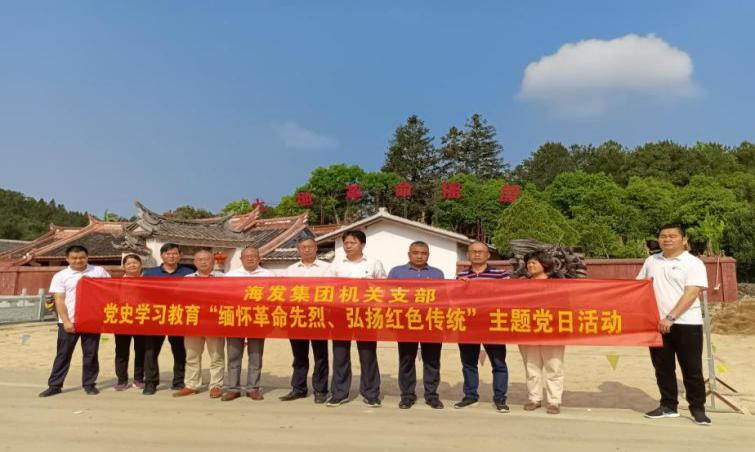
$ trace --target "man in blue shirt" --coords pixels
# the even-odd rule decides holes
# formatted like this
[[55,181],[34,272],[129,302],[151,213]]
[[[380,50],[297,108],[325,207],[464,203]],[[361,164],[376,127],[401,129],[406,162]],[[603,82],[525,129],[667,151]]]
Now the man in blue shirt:
[[[183,277],[195,272],[192,267],[180,264],[181,254],[179,245],[172,243],[165,243],[160,249],[162,265],[144,270],[143,277]],[[151,395],[155,394],[159,381],[159,374],[158,357],[166,336],[145,336],[145,361],[144,365],[145,377],[145,387],[143,391],[143,395]],[[186,357],[186,353],[183,336],[170,336],[169,341],[174,359],[172,389],[179,390],[185,387],[184,381]]]
[[[459,348],[463,369],[464,387],[464,398],[453,406],[458,409],[476,405],[479,399],[478,388],[479,384],[478,363],[481,348],[480,344],[465,344],[460,343]],[[493,376],[494,404],[497,411],[503,413],[509,413],[509,408],[506,402],[508,383],[508,369],[505,361],[506,355],[506,346],[502,344],[483,344],[491,363]],[[468,281],[479,279],[510,279],[510,274],[506,271],[494,269],[487,264],[490,257],[489,247],[483,242],[474,242],[468,246],[468,258],[471,264],[469,268],[457,274],[457,279]]]
[[[429,247],[427,243],[420,241],[415,241],[410,245],[408,254],[409,264],[394,267],[389,273],[388,279],[445,279],[442,271],[427,264],[429,256]],[[401,392],[401,400],[398,408],[409,409],[416,401],[417,397],[415,392],[416,384],[416,359],[419,346],[418,342],[398,342],[399,358],[399,370],[398,379]],[[421,347],[423,366],[424,397],[427,404],[435,409],[443,409],[437,390],[440,382],[440,362],[442,343],[426,343],[422,342]]]

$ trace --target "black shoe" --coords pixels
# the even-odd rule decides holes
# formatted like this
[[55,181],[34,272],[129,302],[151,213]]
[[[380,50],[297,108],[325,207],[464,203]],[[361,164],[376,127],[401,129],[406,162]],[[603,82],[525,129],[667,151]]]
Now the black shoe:
[[146,384],[145,387],[142,392],[143,395],[154,395],[157,391],[157,389],[156,385]]
[[402,398],[398,406],[399,406],[400,409],[408,409],[412,407],[415,403],[415,399],[407,398]]
[[185,386],[185,384],[181,383],[177,384],[173,384],[171,387],[172,390],[179,390],[184,388]]
[[680,417],[677,411],[666,407],[661,405],[656,409],[646,413],[643,415],[647,418],[654,419],[667,418],[671,418]]
[[505,400],[494,400],[494,404],[495,408],[498,412],[505,413],[509,413],[510,411],[509,407],[506,403]]
[[306,392],[302,393],[292,391],[287,394],[278,398],[281,401],[291,401],[307,397],[307,393]]
[[87,395],[97,395],[101,392],[94,386],[87,386],[89,387],[84,387],[84,390]]
[[317,404],[324,404],[327,400],[327,393],[315,393],[314,396],[314,403]]
[[431,408],[436,409],[443,409],[444,407],[443,403],[439,400],[441,399],[433,398],[435,399],[430,399],[426,400],[426,404],[430,406]]
[[48,387],[47,389],[37,395],[40,397],[47,397],[56,395],[61,393],[62,389],[58,387]]
[[348,398],[347,397],[339,398],[333,396],[327,400],[326,405],[328,407],[335,407],[339,406],[348,402]]
[[370,399],[364,398],[363,401],[365,404],[372,408],[379,408],[382,406],[380,400],[376,398],[372,399]]
[[470,397],[464,397],[462,400],[454,404],[454,408],[459,409],[465,408],[466,407],[473,406],[477,405],[478,401],[477,399],[474,399]]
[[704,425],[706,426],[711,424],[711,420],[706,414],[704,409],[696,409],[694,410],[690,410],[692,416],[695,423],[699,425]]

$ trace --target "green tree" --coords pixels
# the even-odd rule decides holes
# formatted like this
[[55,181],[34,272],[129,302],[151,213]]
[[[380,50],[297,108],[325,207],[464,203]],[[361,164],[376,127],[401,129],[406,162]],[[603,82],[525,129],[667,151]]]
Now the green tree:
[[751,172],[755,172],[755,144],[745,141],[744,141],[734,150],[734,154],[740,166],[747,171]]
[[516,239],[534,239],[544,242],[572,246],[578,242],[578,234],[560,212],[546,202],[538,200],[536,196],[525,190],[516,202],[502,212],[492,241],[500,253],[511,253],[510,241]]
[[440,174],[445,177],[449,177],[453,175],[462,173],[467,174],[471,174],[474,170],[472,163],[467,161],[467,157],[464,151],[463,145],[464,133],[456,127],[452,126],[447,133],[441,139],[441,147],[439,151],[441,160],[440,167]]
[[755,208],[751,205],[746,207],[734,210],[727,213],[724,217],[725,227],[721,241],[723,249],[737,260],[737,273],[739,282],[755,282]]
[[183,205],[173,210],[169,210],[163,214],[167,217],[183,220],[201,219],[214,217],[214,214],[208,210],[201,208],[197,208],[187,205]]
[[724,218],[727,213],[746,207],[746,203],[737,200],[733,192],[723,186],[714,177],[697,175],[692,177],[688,185],[681,188],[675,211],[676,215],[675,220],[689,226],[697,226],[708,215],[718,218]]
[[466,122],[464,131],[460,132],[455,128],[451,128],[446,136],[441,140],[444,144],[441,152],[443,159],[441,167],[445,169],[447,175],[463,173],[474,175],[481,179],[488,179],[501,177],[508,168],[501,157],[503,147],[496,141],[496,129],[478,114],[473,114]]
[[627,156],[625,171],[627,178],[632,176],[651,177],[669,181],[678,186],[685,186],[689,181],[691,176],[700,172],[704,161],[699,154],[690,153],[687,147],[668,141],[662,141],[655,143],[648,143],[638,147]]
[[234,201],[228,203],[221,209],[220,214],[224,216],[229,215],[238,215],[245,214],[250,212],[255,208],[249,200],[245,198],[241,198],[241,199]]
[[407,213],[410,217],[423,221],[430,217],[432,204],[432,195],[440,174],[440,163],[439,154],[433,144],[433,137],[429,137],[429,130],[425,127],[424,122],[415,115],[411,115],[407,120],[405,124],[398,127],[395,131],[388,148],[385,162],[382,168],[382,172],[396,174],[404,178],[413,185],[413,196],[405,202]]
[[603,173],[593,174],[578,171],[569,173],[562,173],[546,188],[545,192],[550,202],[569,218],[574,218],[578,215],[598,217],[604,217],[612,229],[626,238],[639,232],[639,220],[640,212],[626,202],[626,191]]
[[724,174],[716,176],[716,180],[723,186],[732,191],[737,199],[741,201],[745,201],[751,204],[755,204],[755,172],[748,172],[740,171],[735,173]]
[[642,178],[634,176],[630,179],[626,189],[626,202],[638,212],[638,221],[639,231],[647,238],[657,237],[658,228],[662,225],[674,221],[676,205],[680,189],[670,182],[650,177]]
[[361,182],[366,174],[364,170],[356,165],[335,164],[328,167],[319,167],[313,170],[307,183],[295,191],[302,191],[311,193],[314,203],[311,209],[316,212],[318,217],[318,224],[324,224],[335,223],[340,224],[350,222],[360,217],[360,203],[348,201],[346,197],[346,188],[348,184]]
[[699,222],[697,226],[692,227],[687,230],[688,236],[691,241],[705,244],[705,254],[709,256],[719,255],[720,250],[721,241],[725,229],[725,225],[724,221],[712,215],[706,215],[704,219]]
[[48,231],[51,223],[61,226],[83,226],[89,223],[86,213],[68,211],[64,205],[56,203],[54,199],[47,201],[30,197],[18,192],[0,189],[0,238],[16,240],[33,240]]
[[523,161],[514,171],[514,176],[522,182],[530,182],[536,184],[538,188],[542,189],[549,185],[560,173],[572,171],[576,170],[576,165],[568,149],[560,143],[548,142],[539,147],[531,157]]
[[450,177],[449,182],[460,182],[462,186],[462,195],[460,199],[454,200],[442,200],[436,206],[433,220],[433,224],[484,241],[494,233],[500,215],[507,206],[498,201],[500,193],[500,187],[506,183],[504,178],[482,180],[473,175],[461,174]]
[[435,174],[435,170],[438,163],[437,153],[433,144],[433,137],[429,137],[429,130],[425,127],[424,122],[415,115],[411,115],[407,120],[405,124],[397,127],[389,145],[382,171],[399,174],[411,182],[417,182]]
[[618,184],[626,184],[627,180],[625,169],[628,153],[625,147],[615,141],[609,140],[602,144],[596,148],[591,145],[585,146],[581,146],[575,145],[570,148],[570,152],[576,165],[576,169],[589,173],[603,173],[609,176]]

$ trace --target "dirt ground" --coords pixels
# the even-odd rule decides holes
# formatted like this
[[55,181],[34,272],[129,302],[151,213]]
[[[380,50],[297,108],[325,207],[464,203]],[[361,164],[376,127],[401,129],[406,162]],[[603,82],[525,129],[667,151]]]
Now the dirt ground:
[[[451,406],[462,394],[458,350],[452,343],[443,347],[441,397],[447,409],[434,411],[421,402],[409,410],[398,410],[397,355],[395,344],[379,343],[379,357],[384,397],[382,409],[369,409],[358,397],[336,409],[313,404],[312,398],[282,403],[276,398],[288,392],[291,354],[287,340],[267,340],[262,378],[266,400],[254,401],[244,398],[229,403],[207,398],[207,393],[175,400],[164,384],[156,396],[146,397],[133,388],[123,392],[114,392],[114,340],[109,334],[102,337],[100,351],[100,396],[86,396],[80,387],[81,352],[77,351],[63,394],[43,400],[36,396],[44,388],[55,351],[56,327],[53,323],[0,326],[0,450],[66,451],[177,450],[304,450],[321,451],[372,450],[483,450],[519,448],[592,451],[659,450],[751,450],[755,437],[755,417],[737,414],[717,403],[717,409],[708,409],[714,425],[705,428],[693,424],[684,408],[679,419],[647,420],[641,414],[657,406],[658,393],[647,349],[639,347],[568,347],[566,354],[566,389],[561,415],[548,415],[542,410],[526,413],[521,407],[526,400],[522,361],[516,346],[508,346],[510,414],[499,414],[492,409],[489,363],[481,368],[481,404],[459,411]],[[733,399],[755,413],[755,365],[752,360],[755,336],[716,334],[713,339],[721,378],[742,393]],[[167,382],[172,361],[168,345],[161,355],[162,379]],[[354,352],[354,379],[351,397],[358,395],[359,362]],[[619,356],[615,370],[610,366],[609,355]]]

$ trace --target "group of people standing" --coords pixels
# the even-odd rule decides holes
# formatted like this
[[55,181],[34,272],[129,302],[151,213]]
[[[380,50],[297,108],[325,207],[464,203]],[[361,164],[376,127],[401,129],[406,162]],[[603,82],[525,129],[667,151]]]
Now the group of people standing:
[[[688,253],[683,229],[675,224],[661,229],[658,237],[663,253],[648,258],[638,278],[652,278],[662,318],[658,327],[664,338],[664,347],[650,349],[662,397],[660,408],[646,414],[650,418],[678,416],[674,356],[679,357],[691,410],[696,423],[710,423],[705,414],[701,364],[702,330],[696,326],[695,299],[699,290],[708,286],[701,261]],[[169,342],[174,361],[171,387],[176,398],[201,393],[202,353],[207,350],[210,360],[209,397],[229,401],[244,396],[258,401],[264,398],[260,384],[264,349],[264,338],[170,337]],[[76,343],[81,338],[84,357],[82,383],[87,394],[97,394],[99,334],[75,332],[75,285],[81,277],[110,277],[104,269],[88,264],[86,248],[74,245],[66,251],[69,266],[55,275],[50,287],[59,317],[57,352],[47,389],[39,395],[45,397],[60,393]],[[408,246],[408,264],[395,267],[387,273],[379,260],[365,255],[366,236],[361,230],[349,230],[342,235],[344,255],[330,263],[317,259],[317,243],[310,237],[297,243],[300,260],[287,268],[286,277],[329,277],[383,279],[445,279],[442,271],[428,264],[430,251],[427,242],[417,241]],[[312,384],[315,403],[333,407],[348,402],[352,378],[351,341],[332,340],[332,377],[328,386],[330,369],[327,340],[290,339],[293,360],[290,392],[280,397],[281,402],[308,397],[309,349],[314,353]],[[168,243],[160,249],[162,265],[143,270],[140,256],[131,253],[123,258],[124,277],[275,277],[271,271],[261,267],[259,251],[250,245],[241,251],[241,266],[224,274],[214,271],[214,259],[211,249],[201,249],[194,254],[195,269],[181,264],[181,251],[179,245]],[[519,345],[524,364],[528,397],[525,412],[544,407],[548,414],[560,414],[564,382],[564,345]],[[399,408],[408,409],[416,403],[416,357],[421,350],[425,403],[436,410],[444,407],[438,393],[442,343],[398,343],[400,401]],[[463,381],[463,398],[453,406],[463,408],[476,405],[479,399],[478,362],[483,358],[482,349],[491,363],[493,382],[493,405],[498,412],[507,413],[508,371],[505,344],[459,344]],[[116,335],[116,391],[130,387],[127,372],[132,339],[135,353],[133,384],[146,395],[154,395],[160,382],[158,359],[165,337]],[[358,390],[369,407],[381,407],[380,378],[376,341],[356,341],[361,370]],[[468,246],[469,267],[455,276],[458,280],[509,279],[510,273],[489,266],[490,250],[484,242],[474,242]],[[555,263],[546,252],[534,252],[525,258],[528,278],[535,280],[552,277]],[[245,347],[248,359],[246,382],[242,385],[241,372]]]

